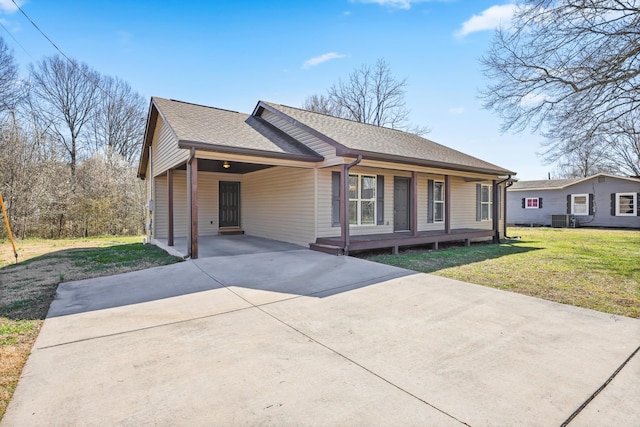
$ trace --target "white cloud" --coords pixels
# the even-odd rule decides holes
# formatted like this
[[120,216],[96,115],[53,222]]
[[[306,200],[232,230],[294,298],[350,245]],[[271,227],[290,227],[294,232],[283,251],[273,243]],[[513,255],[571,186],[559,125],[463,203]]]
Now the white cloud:
[[479,15],[474,15],[462,24],[462,28],[456,32],[456,37],[463,37],[471,33],[488,30],[492,30],[501,25],[504,26],[508,26],[517,8],[516,4],[508,4],[504,5],[495,5],[485,10]]
[[[0,0],[0,12],[11,13],[15,12],[17,9],[16,5],[10,0]],[[22,6],[23,2],[24,1],[15,1],[18,5]]]
[[307,69],[318,65],[331,60],[343,58],[348,56],[343,54],[339,54],[335,52],[330,52],[307,60],[302,64],[302,69]]
[[453,114],[463,114],[464,112],[464,108],[462,107],[451,107],[450,109],[449,107],[449,112]]

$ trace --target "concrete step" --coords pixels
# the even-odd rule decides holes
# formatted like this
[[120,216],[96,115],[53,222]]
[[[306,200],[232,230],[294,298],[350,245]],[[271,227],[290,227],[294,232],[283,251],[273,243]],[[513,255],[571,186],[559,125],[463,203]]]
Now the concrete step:
[[310,243],[309,245],[310,249],[321,252],[327,253],[329,254],[338,256],[339,255],[343,255],[343,248],[337,246],[322,244],[314,243]]
[[228,228],[220,228],[218,234],[221,235],[243,235],[245,231],[240,228],[234,227],[230,227]]

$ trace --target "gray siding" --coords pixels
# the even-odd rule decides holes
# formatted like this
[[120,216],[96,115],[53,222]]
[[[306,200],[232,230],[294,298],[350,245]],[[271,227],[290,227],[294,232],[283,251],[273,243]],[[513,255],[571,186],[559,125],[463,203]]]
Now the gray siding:
[[[618,216],[611,216],[611,193],[640,193],[640,183],[605,176],[605,182],[599,182],[598,177],[593,178],[559,190],[536,190],[518,191],[508,190],[507,200],[508,224],[530,224],[551,226],[551,215],[567,214],[567,195],[576,194],[594,194],[594,215],[580,215],[575,217],[579,226],[621,227],[640,228],[640,217]],[[522,198],[543,198],[542,209],[530,209],[522,208]]]

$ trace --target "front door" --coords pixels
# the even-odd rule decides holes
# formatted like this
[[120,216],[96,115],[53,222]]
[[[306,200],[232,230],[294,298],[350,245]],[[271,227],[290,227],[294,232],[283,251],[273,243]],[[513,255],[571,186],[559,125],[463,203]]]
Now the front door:
[[219,181],[219,227],[240,227],[240,182],[233,182]]
[[406,231],[410,229],[410,178],[400,177],[394,177],[394,231]]

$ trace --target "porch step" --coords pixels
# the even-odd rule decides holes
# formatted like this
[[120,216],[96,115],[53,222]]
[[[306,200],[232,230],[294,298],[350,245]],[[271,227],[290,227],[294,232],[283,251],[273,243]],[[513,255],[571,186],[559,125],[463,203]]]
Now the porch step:
[[310,243],[309,246],[311,250],[313,250],[338,256],[339,255],[343,255],[343,248],[336,246],[324,244],[314,243]]
[[245,231],[240,228],[234,227],[230,227],[228,228],[219,228],[219,230],[218,234],[221,235],[243,235]]

